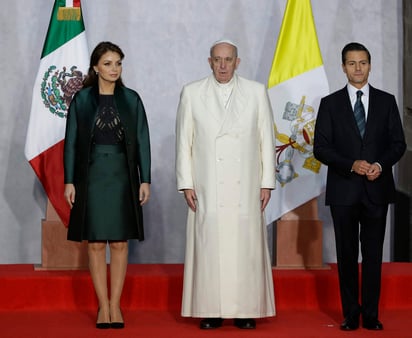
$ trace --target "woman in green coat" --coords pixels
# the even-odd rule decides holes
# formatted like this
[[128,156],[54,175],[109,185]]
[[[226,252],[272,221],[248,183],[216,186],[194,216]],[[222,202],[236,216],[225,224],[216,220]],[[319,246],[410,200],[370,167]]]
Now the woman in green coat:
[[[69,109],[67,120],[64,153],[65,197],[71,208],[68,236],[69,240],[77,241],[88,240],[89,267],[99,305],[96,324],[96,328],[124,328],[124,323],[120,307],[120,300],[127,268],[128,250],[128,239],[144,240],[142,206],[148,201],[150,194],[150,144],[147,120],[143,104],[138,94],[134,91],[125,87],[121,79],[123,53],[119,47],[110,42],[100,42],[92,53],[88,73],[83,83],[83,88],[74,96]],[[110,249],[110,300],[108,295],[106,255],[107,242]]]

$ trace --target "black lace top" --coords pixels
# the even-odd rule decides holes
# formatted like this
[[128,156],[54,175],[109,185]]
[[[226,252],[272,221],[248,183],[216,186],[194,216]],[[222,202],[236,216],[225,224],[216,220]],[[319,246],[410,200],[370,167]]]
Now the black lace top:
[[93,142],[96,144],[112,145],[117,144],[122,142],[124,138],[124,133],[118,113],[114,104],[114,95],[99,95],[99,110],[97,114],[94,133],[94,137]]

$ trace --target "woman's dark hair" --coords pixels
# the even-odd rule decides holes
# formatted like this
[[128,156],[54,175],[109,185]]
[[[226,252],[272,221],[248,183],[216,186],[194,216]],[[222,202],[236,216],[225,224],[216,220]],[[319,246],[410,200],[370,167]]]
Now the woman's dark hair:
[[[94,49],[91,55],[90,61],[90,65],[88,71],[88,73],[83,81],[83,86],[86,87],[93,86],[97,86],[98,82],[98,77],[93,67],[97,65],[100,59],[105,53],[110,51],[119,54],[122,61],[124,57],[124,54],[120,48],[116,45],[108,41],[104,41],[99,43]],[[124,85],[122,80],[120,76],[116,82],[116,86],[124,86]]]
[[371,61],[371,57],[370,53],[367,48],[363,45],[359,43],[355,42],[350,42],[352,43],[349,43],[345,46],[344,47],[342,51],[342,64],[345,64],[346,60],[346,56],[347,52],[352,51],[365,51],[367,55],[368,60],[369,64]]

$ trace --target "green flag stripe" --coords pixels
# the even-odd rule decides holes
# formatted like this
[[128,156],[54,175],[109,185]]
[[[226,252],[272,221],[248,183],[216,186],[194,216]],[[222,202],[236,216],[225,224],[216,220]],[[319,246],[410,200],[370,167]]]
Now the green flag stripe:
[[66,9],[65,6],[65,0],[56,0],[53,9],[48,30],[43,48],[41,59],[54,51],[63,45],[67,42],[81,33],[85,30],[82,16],[80,7],[71,9],[74,11],[78,11],[79,15],[69,14],[71,13],[62,14],[62,10]]

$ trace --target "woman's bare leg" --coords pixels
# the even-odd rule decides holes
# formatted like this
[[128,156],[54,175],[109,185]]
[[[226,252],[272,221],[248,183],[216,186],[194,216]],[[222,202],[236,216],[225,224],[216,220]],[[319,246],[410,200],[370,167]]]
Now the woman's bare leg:
[[107,243],[102,241],[94,241],[88,243],[89,268],[94,287],[98,300],[99,305],[99,309],[96,323],[110,323],[110,307],[108,295],[107,278],[106,250]]
[[122,314],[120,308],[120,301],[122,293],[127,268],[128,258],[128,241],[114,241],[109,243],[110,247],[110,291],[110,315],[112,323],[123,323],[123,319]]

